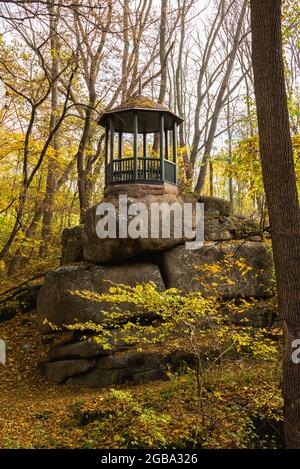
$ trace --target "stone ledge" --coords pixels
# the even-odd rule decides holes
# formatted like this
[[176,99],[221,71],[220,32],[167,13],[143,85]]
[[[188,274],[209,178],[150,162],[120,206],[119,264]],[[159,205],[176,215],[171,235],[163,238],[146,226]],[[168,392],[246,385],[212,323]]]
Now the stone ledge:
[[139,198],[143,198],[150,195],[157,196],[161,196],[169,194],[173,195],[178,196],[178,186],[165,182],[154,184],[134,183],[112,184],[107,186],[104,193],[105,199],[109,199],[111,197],[115,198],[121,194],[125,194],[129,197]]

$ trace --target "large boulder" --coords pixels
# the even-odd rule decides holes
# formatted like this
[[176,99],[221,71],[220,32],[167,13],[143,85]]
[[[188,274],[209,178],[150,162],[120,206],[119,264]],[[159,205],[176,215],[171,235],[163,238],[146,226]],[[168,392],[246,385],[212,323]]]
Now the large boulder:
[[167,378],[163,355],[157,352],[128,352],[121,354],[115,354],[99,360],[97,366],[85,373],[70,377],[66,382],[66,384],[77,387],[102,388],[113,385],[123,384],[127,382],[135,384],[139,384],[154,380]]
[[185,293],[198,291],[207,296],[216,296],[224,298],[234,298],[238,296],[263,298],[270,296],[270,291],[272,276],[272,256],[267,246],[260,242],[230,241],[217,243],[207,242],[201,249],[189,250],[182,246],[176,248],[165,253],[163,259],[163,265],[164,277],[167,288],[177,288]]
[[[186,198],[179,196],[176,186],[162,185],[127,184],[125,185],[114,185],[106,189],[103,203],[111,203],[116,209],[117,226],[116,232],[118,237],[101,239],[98,237],[96,228],[100,218],[97,214],[97,204],[86,211],[85,224],[72,228],[67,228],[63,231],[62,240],[62,265],[66,265],[81,261],[85,261],[97,264],[115,264],[125,260],[142,257],[150,253],[161,253],[179,245],[183,245],[186,240],[182,232],[179,237],[174,231],[174,214],[171,209],[170,214],[160,212],[159,218],[160,228],[163,222],[170,219],[170,236],[164,238],[161,232],[155,237],[150,236],[134,239],[129,235],[124,238],[118,236],[119,230],[119,196],[126,194],[128,211],[134,203],[144,203],[148,210],[148,227],[150,232],[151,220],[151,210],[152,204],[167,204],[169,207],[178,202],[182,210],[185,203],[190,203],[195,207],[196,202],[204,204],[205,240],[210,241],[226,241],[234,239],[246,239],[251,240],[257,237],[260,233],[259,227],[253,220],[241,217],[232,217],[231,212],[231,204],[227,201],[220,198],[203,196]],[[192,221],[193,228],[195,228],[195,209]],[[130,215],[126,220],[127,226],[131,221]]]
[[230,202],[221,198],[209,196],[199,196],[198,198],[198,202],[204,204],[204,209],[205,215],[210,217],[217,216],[228,216],[232,215],[232,206]]
[[[86,337],[90,334],[85,331],[80,338],[76,337],[77,333],[73,333],[73,340],[66,342],[59,343],[50,348],[48,355],[49,361],[58,360],[79,359],[83,359],[95,357],[102,357],[110,355],[116,352],[124,351],[137,345],[139,341],[138,334],[131,333],[129,337],[124,330],[118,328],[116,329],[109,329],[109,335],[107,335],[103,343],[96,340],[97,334],[90,333],[91,337],[87,339]],[[148,334],[145,335],[150,339],[154,334]]]
[[77,359],[75,360],[64,360],[46,363],[43,366],[43,370],[46,377],[51,381],[58,383],[62,383],[72,376],[80,374],[85,372],[95,367],[97,363],[96,359]]
[[[38,324],[39,328],[42,332],[51,332],[52,328],[47,322],[60,327],[80,322],[81,323],[92,321],[97,324],[102,323],[105,315],[101,311],[110,311],[114,309],[114,305],[107,303],[100,303],[71,294],[72,291],[92,291],[100,294],[107,292],[113,283],[133,286],[139,283],[144,283],[152,281],[156,284],[159,290],[166,289],[159,269],[155,264],[146,263],[138,263],[124,264],[117,266],[98,266],[85,264],[60,267],[48,273],[45,279],[44,284],[39,293],[37,303]],[[133,315],[141,313],[135,309],[133,305],[127,304],[123,306],[126,310],[132,308]],[[119,309],[123,305],[118,305]]]
[[249,218],[232,216],[224,216],[218,215],[211,216],[206,213],[205,216],[205,240],[210,241],[226,241],[234,239],[256,240],[260,241],[260,229],[256,222]]
[[228,318],[230,323],[237,326],[247,327],[262,328],[271,327],[275,322],[278,318],[278,313],[276,309],[272,303],[269,298],[269,300],[255,300],[252,305],[250,301],[246,308],[245,306],[240,309],[234,308],[233,311],[225,304],[222,305],[222,311]]
[[250,218],[233,216],[227,219],[227,221],[230,225],[229,231],[234,239],[243,239],[251,241],[252,239],[256,239],[261,240],[261,230],[259,226],[255,221]]
[[111,349],[106,349],[100,344],[93,340],[84,340],[77,342],[71,342],[58,344],[51,348],[48,355],[50,361],[57,360],[82,359],[84,359],[101,356],[106,356],[112,353]]
[[[112,204],[116,208],[117,228],[117,234],[119,231],[119,195],[126,194],[127,200],[127,209],[129,210],[132,205],[138,203],[142,203],[148,208],[148,231],[149,235],[146,237],[133,238],[128,235],[126,238],[110,238],[100,239],[97,234],[96,228],[100,217],[96,214],[98,205],[90,208],[86,211],[84,232],[83,237],[83,257],[85,261],[103,264],[110,264],[149,253],[165,251],[178,245],[185,243],[185,239],[183,234],[177,237],[174,232],[173,213],[171,210],[170,236],[164,238],[161,233],[156,237],[150,237],[151,215],[151,210],[152,204],[167,204],[170,206],[175,203],[180,204],[182,208],[185,201],[178,195],[178,191],[176,187],[171,185],[165,186],[141,185],[143,184],[131,185],[125,185],[117,189],[113,186],[106,194],[103,202]],[[169,215],[160,211],[159,218],[159,224],[162,226],[163,221],[168,219]],[[127,217],[126,224],[130,224],[130,217]]]
[[233,239],[234,237],[232,233],[232,230],[234,226],[232,222],[230,217],[205,217],[204,232],[205,240],[216,241],[225,241]]

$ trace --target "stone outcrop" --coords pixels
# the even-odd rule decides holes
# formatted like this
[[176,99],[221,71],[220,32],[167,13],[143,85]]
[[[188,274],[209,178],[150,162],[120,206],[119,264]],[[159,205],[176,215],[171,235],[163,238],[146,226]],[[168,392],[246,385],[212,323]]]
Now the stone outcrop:
[[[109,386],[127,383],[138,384],[159,379],[167,379],[164,355],[157,352],[148,352],[126,351],[120,353],[117,349],[115,352],[109,351],[102,355],[103,349],[94,342],[90,341],[84,341],[80,343],[66,344],[62,344],[52,349],[49,356],[49,361],[42,365],[44,373],[49,380],[58,383],[65,383],[72,386],[81,387],[101,388]],[[76,349],[79,355],[73,355]]]
[[230,202],[220,198],[208,196],[199,196],[197,200],[198,200],[199,203],[203,203],[204,207],[205,215],[209,217],[227,216],[231,216],[232,214],[232,207],[230,203]]
[[[138,351],[139,344],[138,339],[129,343],[124,338],[125,330],[116,329],[111,331],[111,335],[107,342],[112,346],[108,349],[96,341],[92,335],[89,339],[84,339],[74,332],[73,340],[52,346],[48,354],[48,361],[40,366],[48,379],[54,382],[79,387],[101,388],[113,385],[128,384],[139,384],[159,379],[167,379],[167,369],[178,373],[187,367],[196,367],[197,355],[187,349],[169,349],[155,352],[148,350]],[[227,309],[226,303],[219,304],[226,323],[238,326],[260,328],[270,327],[278,319],[278,315],[271,301],[251,301],[243,311]],[[215,361],[219,355],[220,351],[216,345],[207,347],[204,345],[201,349],[202,358],[209,361]],[[205,322],[198,326],[203,330],[212,325]],[[149,332],[144,332],[149,339]]]
[[46,363],[44,365],[44,373],[47,378],[51,381],[58,383],[64,383],[67,379],[71,377],[85,372],[96,366],[97,362],[95,359],[77,359],[75,360],[65,360]]
[[112,351],[108,349],[105,350],[104,347],[92,340],[84,340],[77,342],[71,342],[60,344],[58,344],[50,349],[49,353],[49,357],[50,361],[55,360],[83,359],[102,356],[106,356],[112,353]]
[[205,241],[217,241],[240,240],[244,239],[250,241],[261,241],[260,237],[260,233],[259,226],[255,222],[250,219],[240,217],[226,216],[213,216],[205,215]]
[[[163,267],[165,281],[168,288],[178,288],[184,293],[200,291],[204,296],[215,295],[225,298],[234,298],[238,296],[262,298],[268,296],[272,277],[272,257],[264,243],[236,241],[218,243],[206,243],[201,249],[193,250],[188,250],[180,246],[164,254]],[[221,267],[221,271],[213,273],[206,267],[218,263]],[[239,260],[251,269],[245,274],[245,269],[240,265]],[[225,259],[230,260],[229,264],[223,263]]]
[[157,352],[129,352],[121,354],[115,354],[99,360],[97,366],[86,373],[78,375],[68,379],[66,384],[79,387],[101,388],[113,385],[129,383],[136,384],[141,384],[149,381],[153,381],[159,379],[167,379],[166,373],[161,354]]
[[[117,234],[119,229],[118,219],[119,213],[119,195],[126,194],[129,208],[132,204],[139,203],[145,204],[149,213],[148,226],[151,226],[151,212],[150,208],[152,203],[160,204],[165,203],[169,204],[178,203],[183,207],[184,202],[188,202],[194,205],[197,201],[204,204],[205,220],[205,241],[226,241],[236,239],[258,240],[259,228],[257,224],[249,219],[231,216],[231,204],[225,200],[214,197],[184,198],[178,196],[178,189],[170,184],[158,185],[128,184],[121,187],[117,185],[107,188],[103,202],[110,203],[116,208],[117,222]],[[175,247],[184,244],[186,240],[183,236],[175,238],[173,230],[174,226],[171,222],[171,231],[169,239],[160,235],[156,238],[140,238],[134,239],[129,236],[123,239],[118,237],[114,238],[99,239],[96,228],[99,217],[96,213],[98,206],[93,206],[86,211],[85,225],[65,229],[62,236],[62,265],[83,261],[98,264],[117,264],[123,261],[135,258],[141,258],[148,254],[162,253]],[[160,212],[160,225],[169,215]],[[171,221],[174,214],[171,211]]]
[[[47,274],[44,284],[39,293],[37,303],[38,323],[39,329],[43,332],[49,332],[52,330],[50,324],[44,324],[45,320],[56,326],[70,325],[78,322],[83,323],[88,321],[92,321],[99,325],[105,319],[102,311],[110,311],[114,309],[113,305],[106,303],[100,303],[71,294],[72,291],[92,291],[100,294],[107,292],[113,283],[133,286],[139,283],[153,281],[160,290],[166,289],[159,270],[157,266],[149,263],[133,263],[116,266],[97,266],[88,264],[64,266],[54,270]],[[123,308],[127,310],[131,308],[134,315],[142,313],[135,310],[134,305],[124,304]],[[123,305],[118,305],[119,309]]]
[[[99,219],[96,213],[98,205],[90,208],[86,211],[85,224],[83,239],[83,259],[89,262],[108,264],[114,263],[140,256],[144,254],[156,252],[162,252],[185,242],[184,236],[176,238],[174,235],[174,225],[171,221],[171,228],[170,237],[162,237],[161,234],[156,238],[148,237],[134,239],[129,235],[124,239],[118,237],[114,238],[99,239],[96,230],[97,223]],[[135,185],[130,184],[117,188],[113,186],[107,190],[104,200],[105,203],[110,203],[116,208],[117,228],[117,235],[119,232],[119,195],[126,194],[127,200],[127,211],[133,204],[140,203],[146,205],[149,216],[146,225],[147,232],[150,232],[151,220],[151,208],[152,204],[180,204],[183,208],[184,200],[178,195],[178,191],[175,186],[167,185],[162,186],[144,185],[139,184]],[[162,227],[163,220],[170,216],[160,211],[159,218],[159,223]],[[130,217],[126,218],[126,223],[129,223]],[[174,215],[171,211],[171,220]]]
[[230,323],[236,326],[240,326],[258,328],[262,328],[271,327],[278,319],[278,312],[274,306],[275,305],[269,304],[272,302],[263,300],[261,301],[255,302],[252,306],[250,302],[250,304],[245,310],[241,311],[237,311],[234,313],[227,310],[226,305],[221,308],[225,315],[229,315],[229,319]]
[[[184,244],[184,239],[171,240],[159,238],[154,240],[148,239],[120,239],[100,240],[91,229],[89,237],[81,226],[65,229],[63,233],[62,265],[72,264],[76,262],[85,261],[96,263],[117,263],[125,259],[136,258],[145,254],[150,253],[163,252],[176,246]],[[259,226],[252,220],[246,218],[220,215],[216,216],[205,215],[205,241],[212,241],[245,240],[261,242]],[[96,222],[95,212],[96,206],[90,213],[88,210],[89,222],[89,226]],[[103,260],[98,262],[97,259]]]
[[[77,323],[92,322],[110,328],[115,326],[109,322],[109,312],[118,310],[121,324],[128,321],[128,311],[131,315],[130,320],[142,319],[141,325],[158,318],[134,305],[125,303],[114,305],[110,303],[93,301],[71,293],[83,290],[106,294],[112,284],[123,284],[132,286],[153,281],[161,292],[167,288],[177,288],[184,294],[191,292],[200,292],[205,296],[216,296],[223,300],[241,297],[262,299],[269,297],[272,277],[272,254],[261,240],[259,227],[252,220],[233,216],[230,203],[215,197],[196,197],[186,200],[179,196],[177,187],[167,184],[156,185],[129,184],[108,186],[105,190],[104,201],[112,204],[116,208],[117,222],[119,213],[119,195],[127,194],[127,211],[134,203],[144,203],[149,209],[152,203],[170,205],[174,203],[197,202],[204,203],[205,244],[201,249],[191,250],[186,249],[184,235],[176,239],[172,230],[169,238],[164,238],[161,233],[155,238],[113,238],[99,239],[96,229],[99,218],[96,205],[86,211],[85,225],[64,229],[62,240],[62,267],[51,271],[46,277],[37,299],[38,327],[44,334],[53,332],[50,323],[59,328]],[[137,384],[153,380],[166,378],[166,367],[176,365],[178,357],[167,358],[162,352],[138,351],[138,336],[133,335],[128,342],[117,327],[110,330],[109,349],[92,340],[93,332],[88,330],[73,332],[73,341],[52,346],[47,362],[42,367],[49,380],[74,386],[102,388],[107,386],[128,383]],[[265,327],[273,321],[273,313],[268,306],[256,307],[233,319],[233,323],[242,326],[247,323],[255,327]],[[82,341],[82,334],[91,339]],[[147,224],[151,225],[151,210]],[[191,356],[189,360],[194,363],[195,356]],[[160,225],[164,216],[161,211]],[[197,325],[205,329],[205,324]]]

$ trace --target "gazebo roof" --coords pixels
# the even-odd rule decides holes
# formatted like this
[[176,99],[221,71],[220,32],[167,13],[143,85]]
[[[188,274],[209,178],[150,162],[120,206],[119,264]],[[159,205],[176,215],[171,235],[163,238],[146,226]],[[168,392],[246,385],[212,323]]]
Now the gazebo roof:
[[156,102],[145,96],[141,95],[139,96],[130,98],[120,105],[105,112],[103,114],[98,121],[101,126],[105,127],[109,125],[110,117],[114,115],[114,129],[117,131],[121,131],[130,133],[133,132],[133,117],[134,111],[138,111],[138,127],[139,133],[147,133],[158,132],[160,129],[159,115],[163,112],[165,116],[165,130],[171,130],[174,122],[180,125],[183,121],[183,119],[175,114],[162,104]]

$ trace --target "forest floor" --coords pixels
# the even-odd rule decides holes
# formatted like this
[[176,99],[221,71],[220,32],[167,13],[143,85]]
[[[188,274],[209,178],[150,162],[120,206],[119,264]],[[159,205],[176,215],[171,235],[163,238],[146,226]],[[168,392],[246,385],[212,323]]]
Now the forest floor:
[[222,371],[213,369],[207,379],[204,394],[204,418],[200,423],[197,436],[198,404],[195,373],[191,370],[171,375],[169,381],[159,381],[134,387],[124,386],[102,390],[80,389],[50,383],[41,374],[38,364],[45,359],[49,345],[35,327],[35,312],[18,315],[12,319],[0,324],[0,338],[5,340],[7,347],[7,363],[0,366],[0,448],[190,448],[194,446],[210,448],[277,448],[282,446],[282,401],[279,386],[279,366],[267,363],[257,358],[241,357],[225,361]]

